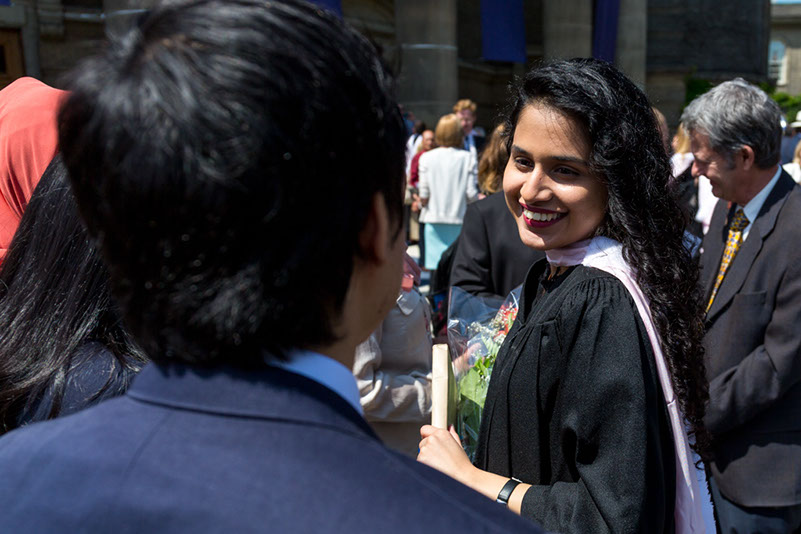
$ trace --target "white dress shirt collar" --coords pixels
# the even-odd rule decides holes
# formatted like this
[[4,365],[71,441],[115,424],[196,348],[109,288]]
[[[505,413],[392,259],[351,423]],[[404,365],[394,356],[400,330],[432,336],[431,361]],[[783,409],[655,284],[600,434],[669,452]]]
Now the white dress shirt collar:
[[776,172],[770,181],[742,208],[749,222],[748,226],[743,231],[743,242],[746,239],[754,222],[758,215],[765,201],[781,175],[782,169],[780,165]]
[[471,130],[471,132],[465,136],[464,141],[464,148],[467,150],[474,151],[476,150],[475,139],[475,130]]
[[312,351],[295,349],[287,353],[288,361],[271,360],[270,365],[301,375],[322,385],[335,392],[350,404],[359,414],[363,415],[358,388],[352,371],[339,362],[327,356]]

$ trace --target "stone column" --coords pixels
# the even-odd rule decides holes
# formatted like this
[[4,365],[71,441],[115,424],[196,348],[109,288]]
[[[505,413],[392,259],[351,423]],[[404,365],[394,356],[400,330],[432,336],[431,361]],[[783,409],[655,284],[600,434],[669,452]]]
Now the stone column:
[[64,36],[64,21],[63,8],[61,0],[37,0],[37,5],[40,33],[43,36],[60,38]]
[[41,78],[41,70],[39,48],[40,33],[39,28],[39,20],[35,0],[15,0],[15,6],[5,7],[1,9],[15,10],[22,8],[20,14],[24,13],[20,30],[20,35],[22,44],[25,75],[37,78]]
[[647,22],[647,0],[620,0],[620,6],[615,64],[637,84],[642,88],[645,88],[646,76]]
[[156,0],[103,0],[103,6],[105,17],[106,35],[110,37],[115,35],[124,34],[130,27],[136,16],[149,7],[155,4]]
[[545,59],[581,57],[592,57],[593,2],[586,0],[543,0],[543,50]]
[[450,112],[458,97],[458,82],[456,32],[457,23],[456,0],[395,0],[395,17],[396,35],[401,61],[398,83],[398,96],[405,109],[413,112],[416,117],[423,120],[433,129],[440,116]]
[[673,130],[678,126],[681,114],[684,104],[686,89],[686,73],[669,71],[650,72],[647,77],[647,93],[653,105],[659,109],[665,116],[670,129]]

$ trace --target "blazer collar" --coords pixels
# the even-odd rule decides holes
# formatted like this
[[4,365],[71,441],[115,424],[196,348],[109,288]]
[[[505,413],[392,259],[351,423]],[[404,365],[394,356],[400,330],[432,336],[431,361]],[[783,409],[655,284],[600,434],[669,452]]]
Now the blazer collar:
[[[713,319],[731,300],[740,289],[755,259],[762,247],[764,240],[772,231],[785,200],[796,184],[786,172],[782,171],[781,175],[765,201],[749,233],[748,237],[743,243],[732,261],[722,282],[712,306],[707,314],[707,320]],[[723,224],[720,239],[715,241],[716,245],[710,252],[712,258],[717,258],[716,262],[708,264],[709,272],[706,281],[706,298],[708,298],[714,282],[728,235],[728,222],[733,215],[733,209],[729,208],[726,220]]]
[[132,399],[171,408],[211,413],[226,416],[293,421],[308,425],[331,427],[350,433],[365,435],[374,439],[378,439],[364,418],[354,410],[346,400],[323,385],[300,375],[272,366],[251,370],[228,367],[202,368],[179,363],[161,364],[150,363],[135,378],[127,394]]

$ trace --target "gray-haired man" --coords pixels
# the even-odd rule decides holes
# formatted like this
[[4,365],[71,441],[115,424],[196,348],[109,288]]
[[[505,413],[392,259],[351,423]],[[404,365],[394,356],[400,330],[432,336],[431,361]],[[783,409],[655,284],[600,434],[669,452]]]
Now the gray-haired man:
[[691,136],[694,176],[707,175],[719,200],[703,243],[702,272],[707,309],[706,360],[710,399],[705,422],[715,438],[714,457],[710,465],[713,496],[722,532],[794,532],[801,526],[801,252],[801,189],[779,166],[781,129],[779,108],[764,92],[741,79],[723,83],[690,104],[681,119]]

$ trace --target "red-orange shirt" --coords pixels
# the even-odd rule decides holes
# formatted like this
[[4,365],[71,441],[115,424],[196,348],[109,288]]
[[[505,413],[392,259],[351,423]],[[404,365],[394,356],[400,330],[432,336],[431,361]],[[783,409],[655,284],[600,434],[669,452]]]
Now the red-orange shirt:
[[419,178],[419,159],[422,154],[427,151],[423,150],[414,155],[410,165],[410,174],[409,185],[416,188],[418,186]]
[[33,78],[22,77],[0,91],[0,262],[4,256],[19,223],[24,210],[38,181],[57,151],[57,130],[56,117],[58,109],[66,92],[52,88]]

